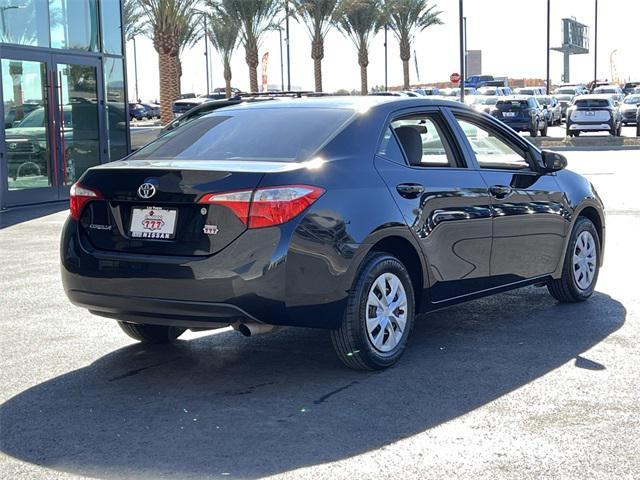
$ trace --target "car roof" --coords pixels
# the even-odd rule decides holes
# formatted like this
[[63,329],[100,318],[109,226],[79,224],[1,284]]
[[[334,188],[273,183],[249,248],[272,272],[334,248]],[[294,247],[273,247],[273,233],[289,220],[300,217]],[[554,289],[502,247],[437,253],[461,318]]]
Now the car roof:
[[224,111],[249,109],[310,108],[343,109],[349,109],[357,111],[361,111],[379,107],[385,107],[391,109],[394,107],[404,107],[408,108],[426,106],[461,106],[459,102],[442,99],[441,98],[397,96],[341,96],[332,97],[328,96],[326,97],[317,97],[294,99],[282,99],[277,102],[267,102],[245,103],[226,107]]
[[503,100],[509,101],[514,100],[521,100],[526,101],[533,97],[530,95],[511,95],[509,96],[505,96],[503,97],[498,101]]
[[583,95],[576,98],[576,101],[593,99],[610,100],[611,100],[611,95],[609,94],[586,94],[588,95]]

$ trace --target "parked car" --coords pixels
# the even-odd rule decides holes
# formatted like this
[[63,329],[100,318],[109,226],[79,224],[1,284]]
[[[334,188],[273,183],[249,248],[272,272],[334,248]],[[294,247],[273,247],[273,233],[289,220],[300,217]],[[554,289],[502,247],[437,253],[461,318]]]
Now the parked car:
[[572,106],[567,110],[566,127],[566,132],[567,136],[579,136],[580,132],[585,131],[608,131],[611,135],[620,136],[622,126],[620,113],[611,96],[606,94],[602,95],[591,94],[576,97]]
[[477,95],[488,96],[506,96],[510,95],[511,89],[507,90],[508,87],[490,86],[480,87],[477,91]]
[[538,87],[522,87],[514,89],[514,94],[519,95],[533,95],[531,96],[545,95],[545,93]]
[[419,94],[425,96],[435,96],[440,95],[440,89],[437,87],[421,87],[419,88],[415,88],[414,91]]
[[328,328],[335,350],[344,364],[357,369],[381,369],[396,363],[406,348],[417,314],[478,297],[533,284],[547,285],[551,295],[561,302],[585,301],[593,294],[602,260],[605,233],[603,204],[587,179],[565,169],[566,159],[560,154],[539,150],[504,125],[457,102],[389,97],[356,98],[340,97],[237,105],[206,115],[148,145],[126,159],[92,168],[71,188],[70,215],[63,228],[61,243],[62,283],[68,299],[98,315],[115,319],[128,335],[143,342],[164,343],[175,341],[186,329],[210,329],[231,325],[246,336],[285,326]]
[[470,97],[467,104],[471,106],[474,110],[490,114],[495,110],[497,101],[502,97],[496,95],[490,96],[475,95]]
[[[224,87],[219,87],[214,89],[212,93],[217,95],[221,94],[226,95],[226,88]],[[243,94],[241,90],[235,87],[231,87],[231,93],[232,97],[239,96],[237,95]]]
[[625,97],[625,98],[619,107],[621,118],[623,125],[631,125],[636,124],[636,114],[639,107],[640,109],[640,95],[636,94],[632,94]]
[[555,97],[557,98],[561,111],[562,120],[566,117],[566,113],[567,109],[571,106],[573,102],[576,97],[573,93],[569,94],[556,94]]
[[[475,88],[471,87],[466,87],[465,85],[465,96],[471,95],[475,95],[477,94],[477,90]],[[451,96],[455,96],[460,97],[461,88],[457,87],[456,87],[451,89]]]
[[144,109],[146,118],[150,119],[159,118],[161,117],[160,105],[155,104],[151,103],[142,103],[140,104]]
[[369,93],[369,96],[384,96],[403,97],[408,97],[408,96],[405,92],[397,91],[377,91],[379,92],[375,92]]
[[409,97],[413,97],[413,98],[421,96],[420,94],[414,91],[406,90],[405,90],[400,93],[402,93]]
[[492,115],[516,131],[528,131],[531,137],[536,137],[539,132],[541,136],[546,136],[548,127],[543,109],[537,101],[536,97],[525,95],[515,95],[508,97],[500,98],[496,104],[496,108],[492,113]]
[[583,84],[563,84],[556,88],[553,93],[557,95],[560,94],[571,94],[575,96],[580,95],[588,94],[589,90],[587,86]]
[[543,96],[536,96],[536,99],[543,109],[545,113],[545,117],[548,125],[557,125],[561,124],[562,120],[562,108],[560,104],[555,96],[541,95]]
[[640,108],[638,108],[636,114],[636,136],[639,137],[640,137]]
[[473,75],[468,77],[465,81],[465,85],[477,89],[485,84],[486,82],[495,80],[492,75]]
[[145,119],[147,114],[146,110],[141,104],[135,103],[129,103],[129,110],[130,120],[134,120],[134,119],[139,121]]
[[635,93],[637,93],[635,90],[640,87],[640,82],[639,82],[633,81],[635,82],[626,82],[624,86],[622,88],[624,94],[627,95]]
[[613,99],[616,105],[622,102],[624,98],[624,94],[622,90],[619,86],[615,85],[608,85],[604,86],[599,86],[594,89],[593,94],[600,95],[610,95]]

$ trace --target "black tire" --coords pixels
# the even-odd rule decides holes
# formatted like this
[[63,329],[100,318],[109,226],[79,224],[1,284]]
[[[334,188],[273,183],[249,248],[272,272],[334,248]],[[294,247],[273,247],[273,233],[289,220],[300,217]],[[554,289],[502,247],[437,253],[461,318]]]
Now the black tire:
[[639,137],[640,137],[640,121],[639,121],[636,128],[636,136]]
[[546,137],[548,133],[548,125],[546,121],[545,122],[544,127],[545,128],[541,129],[540,134],[542,137]]
[[613,136],[617,136],[617,128],[614,123],[609,130],[610,135]]
[[[593,223],[585,217],[579,217],[576,222],[573,228],[565,256],[561,278],[551,280],[547,285],[549,293],[557,300],[562,303],[571,303],[585,301],[592,295],[598,279],[600,258],[600,240],[596,229]],[[596,255],[596,263],[594,275],[590,285],[587,289],[581,289],[577,284],[573,272],[573,253],[579,236],[583,231],[588,231],[594,239]]]
[[166,326],[143,324],[137,324],[120,321],[118,321],[118,324],[123,331],[130,337],[143,343],[160,344],[171,343],[177,339],[185,330],[184,328]]
[[[346,307],[340,328],[331,331],[331,339],[335,350],[339,358],[347,367],[358,370],[377,370],[389,367],[398,361],[405,349],[414,325],[415,309],[415,297],[411,279],[404,265],[394,256],[381,252],[371,254],[365,259],[349,293]],[[366,323],[367,301],[369,293],[376,279],[385,273],[391,273],[398,277],[405,291],[407,299],[405,328],[401,338],[393,349],[388,352],[383,352],[374,347],[367,331]]]
[[531,137],[537,137],[538,133],[538,130],[539,124],[536,120],[535,124],[532,124],[529,131]]

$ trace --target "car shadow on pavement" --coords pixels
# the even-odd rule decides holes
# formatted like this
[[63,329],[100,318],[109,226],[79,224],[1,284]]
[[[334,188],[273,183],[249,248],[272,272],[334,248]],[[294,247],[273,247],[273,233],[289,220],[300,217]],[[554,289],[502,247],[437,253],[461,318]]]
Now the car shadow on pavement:
[[0,211],[0,229],[6,228],[12,226],[65,210],[69,208],[69,201],[64,201],[62,202],[58,202],[46,204],[12,208]]
[[275,334],[246,339],[233,332],[205,336],[168,347],[132,345],[110,353],[86,367],[54,378],[16,395],[0,407],[1,451],[24,461],[70,473],[102,477],[173,478],[233,477],[254,478],[352,457],[424,431],[473,410],[532,381],[567,363],[572,367],[601,365],[584,358],[581,354],[624,325],[626,311],[622,304],[606,295],[597,293],[588,303],[558,306],[544,289],[531,287],[439,311],[419,319],[410,347],[398,366],[382,372],[355,372],[344,368],[334,356],[326,331],[290,329]]

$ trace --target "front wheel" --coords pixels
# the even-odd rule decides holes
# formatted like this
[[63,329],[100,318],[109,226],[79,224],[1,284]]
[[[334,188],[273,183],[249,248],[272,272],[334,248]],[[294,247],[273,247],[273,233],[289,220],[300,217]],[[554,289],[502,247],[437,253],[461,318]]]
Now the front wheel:
[[552,280],[547,285],[550,294],[560,302],[565,303],[585,301],[593,294],[599,273],[600,245],[598,233],[593,223],[585,217],[579,217],[573,229],[565,256],[561,278]]
[[366,259],[348,296],[347,305],[340,328],[331,332],[332,343],[337,354],[345,365],[356,370],[376,370],[386,368],[398,361],[405,349],[414,324],[415,309],[413,285],[405,267],[397,258],[385,253],[373,253]]
[[185,330],[184,328],[157,325],[137,324],[122,321],[118,321],[120,328],[130,337],[141,342],[154,344],[171,343],[177,339]]

